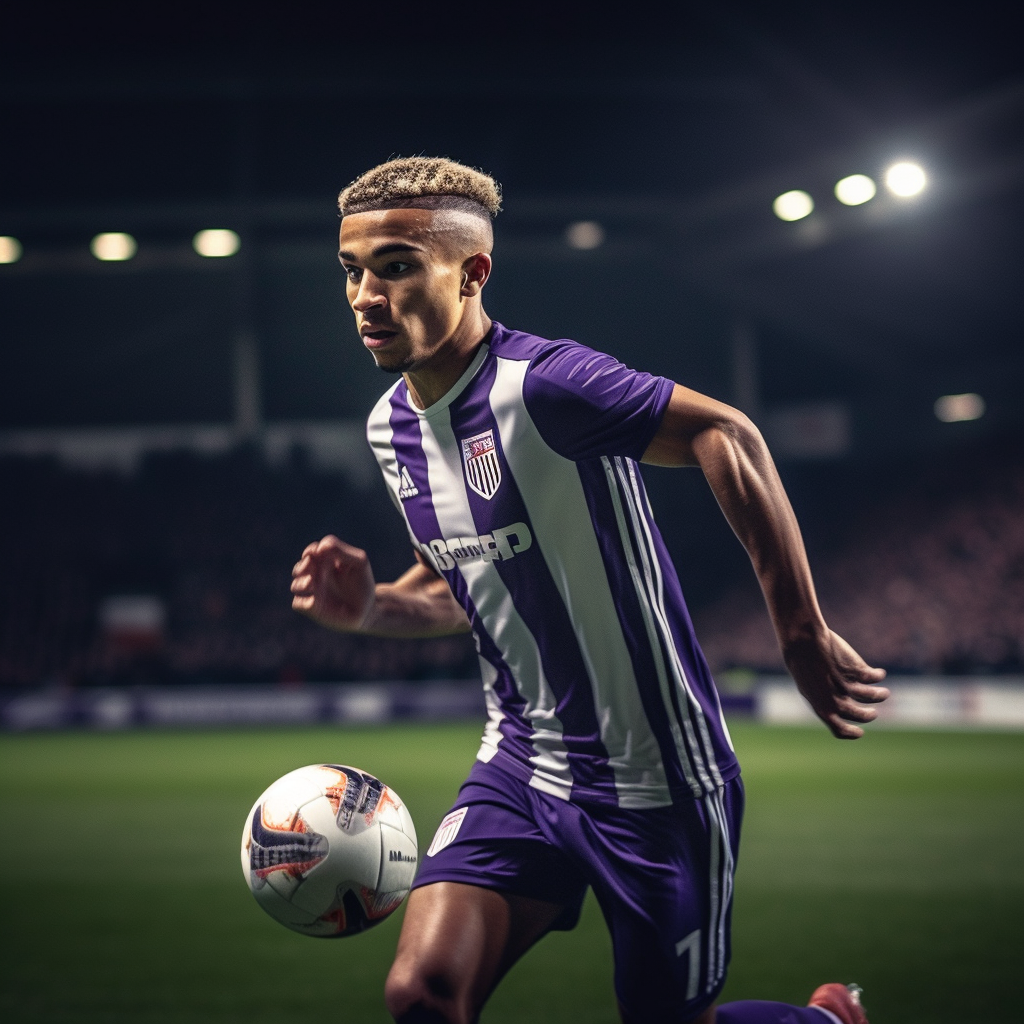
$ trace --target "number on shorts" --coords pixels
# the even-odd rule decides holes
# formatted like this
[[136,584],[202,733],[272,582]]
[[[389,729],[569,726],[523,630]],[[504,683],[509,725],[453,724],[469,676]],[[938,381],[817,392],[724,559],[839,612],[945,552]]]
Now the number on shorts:
[[686,1000],[691,1000],[697,997],[699,982],[701,931],[698,927],[677,943],[675,947],[677,956],[682,956],[684,952],[688,952],[689,956],[688,967],[689,968]]

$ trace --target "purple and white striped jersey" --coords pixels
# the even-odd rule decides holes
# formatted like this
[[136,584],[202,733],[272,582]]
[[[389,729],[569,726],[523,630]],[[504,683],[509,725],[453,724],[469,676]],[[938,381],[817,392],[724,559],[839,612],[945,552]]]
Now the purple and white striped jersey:
[[495,325],[466,371],[446,395],[424,411],[413,405],[403,379],[381,398],[368,419],[368,437],[393,500],[404,516],[413,544],[446,580],[468,616],[477,642],[489,717],[477,759],[494,762],[536,788],[565,799],[643,809],[710,793],[739,771],[711,674],[696,641],[676,575],[654,520],[636,463],[656,433],[672,390],[673,382],[628,369],[614,359],[571,341],[550,341]]

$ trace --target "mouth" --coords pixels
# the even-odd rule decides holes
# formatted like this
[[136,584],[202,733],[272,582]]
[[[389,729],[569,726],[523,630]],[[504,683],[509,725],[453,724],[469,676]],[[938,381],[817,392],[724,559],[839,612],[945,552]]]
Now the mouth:
[[397,331],[381,328],[372,328],[368,329],[365,327],[360,330],[363,341],[365,347],[372,350],[383,347],[393,338],[397,335]]

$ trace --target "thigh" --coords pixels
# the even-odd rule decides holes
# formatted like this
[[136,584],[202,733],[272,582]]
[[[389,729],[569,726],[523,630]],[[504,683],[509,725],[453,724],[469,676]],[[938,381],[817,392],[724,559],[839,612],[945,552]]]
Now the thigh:
[[586,887],[578,867],[546,838],[534,820],[526,787],[505,773],[477,764],[428,847],[409,898],[394,964],[388,978],[386,994],[389,1010],[399,1021],[475,1021],[486,999],[505,972],[551,928],[571,927],[578,917]]
[[742,787],[738,779],[705,799],[653,811],[614,811],[599,816],[589,841],[592,884],[611,932],[615,962],[615,985],[623,1020],[628,1023],[652,1021],[691,1021],[709,1007],[723,986],[730,953],[730,918],[733,877],[742,809]]
[[577,921],[587,887],[579,864],[556,845],[536,820],[534,802],[526,785],[499,769],[478,762],[461,789],[457,800],[439,827],[420,864],[413,890],[442,882],[456,882],[542,902],[558,904],[563,908],[552,927],[571,930]]

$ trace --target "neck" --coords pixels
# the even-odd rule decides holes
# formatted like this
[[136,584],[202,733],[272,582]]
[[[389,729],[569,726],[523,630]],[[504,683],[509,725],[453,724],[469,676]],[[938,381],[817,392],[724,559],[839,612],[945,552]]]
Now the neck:
[[492,322],[481,307],[478,315],[464,321],[449,341],[440,348],[422,365],[403,374],[413,403],[420,409],[425,409],[437,402],[451,389],[463,374],[491,329]]

